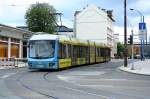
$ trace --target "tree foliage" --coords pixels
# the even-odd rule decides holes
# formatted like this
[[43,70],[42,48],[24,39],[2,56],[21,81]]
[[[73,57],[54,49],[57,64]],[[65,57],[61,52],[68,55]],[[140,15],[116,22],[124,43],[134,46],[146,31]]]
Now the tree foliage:
[[27,10],[25,15],[26,23],[30,31],[35,32],[43,32],[52,33],[50,34],[54,33],[56,26],[56,24],[57,18],[55,14],[56,14],[56,9],[52,6],[46,3],[38,3],[31,5],[29,9]]
[[123,57],[123,55],[125,48],[124,44],[123,44],[119,42],[117,44],[117,56],[121,58]]

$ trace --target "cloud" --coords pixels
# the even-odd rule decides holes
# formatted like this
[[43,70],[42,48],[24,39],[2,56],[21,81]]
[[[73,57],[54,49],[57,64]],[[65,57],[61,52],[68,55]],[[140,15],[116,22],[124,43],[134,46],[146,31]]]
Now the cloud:
[[[114,29],[115,33],[119,34],[119,41],[123,43],[124,43],[124,27],[115,26]],[[128,39],[130,34],[131,36],[131,30],[135,31],[134,32],[134,36],[135,34],[136,36],[135,35],[134,38],[138,38],[138,31],[137,27],[132,27],[134,28],[128,27],[127,30],[127,37]],[[135,42],[139,42],[139,40],[137,39],[134,40]]]
[[[0,23],[9,24],[14,24],[16,20],[17,24],[20,20],[20,24],[25,23],[25,21],[24,16],[26,11],[32,3],[33,4],[34,4],[38,2],[43,3],[49,3],[49,4],[54,6],[58,12],[60,12],[64,13],[65,17],[73,17],[73,14],[76,9],[77,7],[78,9],[78,5],[81,4],[82,0],[71,0],[73,1],[64,0],[58,1],[60,0],[6,0],[2,2],[0,2]],[[64,22],[65,21],[70,24],[65,18]]]
[[150,3],[147,3],[150,1],[146,0],[136,0],[135,2],[130,4],[129,7],[131,7],[135,9],[140,10],[142,12],[147,12],[148,11],[149,12]]
[[[45,3],[49,3],[49,4],[54,6],[57,10],[59,12],[63,13],[62,20],[64,25],[68,26],[69,27],[73,27],[74,12],[77,10],[80,10],[88,4],[95,4],[100,7],[108,9],[113,9],[113,12],[115,20],[116,20],[114,28],[115,32],[120,34],[120,41],[123,41],[124,39],[123,34],[124,36],[123,19],[123,1],[121,0],[81,0],[3,0],[3,2],[0,2],[0,23],[13,26],[18,25],[24,25],[25,23],[25,21],[24,16],[27,9],[31,4],[35,4],[36,2]],[[129,36],[131,30],[129,27],[131,27],[131,25],[129,25],[129,23],[132,24],[133,29],[134,28],[135,33],[138,33],[138,23],[140,19],[139,15],[138,13],[129,11],[129,8],[133,8],[141,11],[145,17],[145,21],[147,24],[148,32],[149,34],[150,28],[149,30],[150,24],[150,14],[149,6],[150,8],[150,3],[147,2],[150,0],[128,0],[128,6],[127,4],[128,11],[128,34]],[[58,24],[60,24],[59,22]]]

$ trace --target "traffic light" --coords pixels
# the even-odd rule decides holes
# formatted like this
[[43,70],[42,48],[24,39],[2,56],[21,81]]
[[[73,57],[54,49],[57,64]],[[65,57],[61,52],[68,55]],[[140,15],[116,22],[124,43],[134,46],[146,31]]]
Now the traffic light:
[[131,34],[129,38],[128,37],[128,42],[129,44],[133,44],[133,36]]

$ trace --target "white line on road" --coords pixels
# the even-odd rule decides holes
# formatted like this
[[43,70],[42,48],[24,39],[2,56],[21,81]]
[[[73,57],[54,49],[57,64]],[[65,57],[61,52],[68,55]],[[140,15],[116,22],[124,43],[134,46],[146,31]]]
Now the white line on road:
[[92,95],[99,97],[101,97],[107,99],[116,99],[111,97],[110,97],[98,94],[92,93],[82,90],[72,88],[68,87],[63,87],[63,88],[71,90],[82,93]]
[[17,73],[10,73],[5,75],[4,75],[0,77],[2,79],[8,78],[9,77]]
[[[101,97],[107,99],[116,99],[111,97],[110,97],[98,94],[92,93],[82,90],[72,88],[68,87],[61,87],[69,90],[71,90],[82,93],[92,95],[99,97]],[[76,82],[70,80],[69,77],[64,76],[60,75],[57,75],[57,79],[58,78],[66,82],[68,82],[78,86],[82,86],[81,85],[76,83]]]

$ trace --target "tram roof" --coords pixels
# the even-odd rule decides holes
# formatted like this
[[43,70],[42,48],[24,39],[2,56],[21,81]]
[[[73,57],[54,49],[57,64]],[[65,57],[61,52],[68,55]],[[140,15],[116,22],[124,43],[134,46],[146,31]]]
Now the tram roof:
[[30,39],[31,40],[54,40],[58,39],[58,35],[55,35],[41,32],[38,32],[34,34]]
[[40,32],[38,32],[34,34],[30,39],[31,40],[60,40],[60,42],[68,44],[78,45],[82,45],[87,46],[87,45],[96,46],[94,45],[101,47],[105,47],[103,48],[108,47],[107,45],[99,43],[96,43],[91,41],[85,40],[81,40],[74,38],[70,38],[66,36],[61,35],[57,35]]

